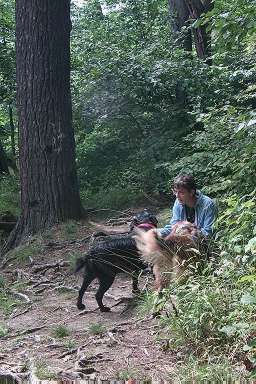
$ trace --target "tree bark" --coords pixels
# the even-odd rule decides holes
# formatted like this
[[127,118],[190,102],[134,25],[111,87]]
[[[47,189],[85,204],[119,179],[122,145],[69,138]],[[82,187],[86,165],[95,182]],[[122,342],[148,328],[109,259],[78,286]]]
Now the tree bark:
[[36,233],[60,221],[82,218],[83,212],[79,195],[75,161],[75,145],[72,121],[70,85],[70,50],[69,46],[71,25],[70,18],[70,0],[16,0],[16,43],[17,77],[17,99],[19,142],[19,152],[21,191],[21,214],[16,227],[10,237],[5,250],[17,245],[23,238]]

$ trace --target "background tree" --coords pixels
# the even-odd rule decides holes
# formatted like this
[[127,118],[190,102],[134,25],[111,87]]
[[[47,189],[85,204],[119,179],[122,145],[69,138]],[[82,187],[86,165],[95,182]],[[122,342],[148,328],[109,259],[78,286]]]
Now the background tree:
[[198,57],[204,60],[209,64],[211,63],[211,37],[210,32],[207,27],[208,27],[208,23],[198,23],[198,21],[202,15],[213,9],[214,0],[169,0],[169,6],[172,28],[175,33],[182,32],[178,34],[178,42],[180,39],[180,46],[183,46],[187,51],[192,51],[192,35],[193,33],[195,47]]
[[187,51],[192,51],[192,39],[191,30],[189,27],[189,10],[185,1],[186,0],[169,0],[168,5],[169,3],[169,10],[170,14],[171,26],[173,31],[177,36],[178,46],[183,46]]
[[66,0],[59,2],[58,0],[36,1],[32,0],[26,1],[16,0],[16,46],[17,68],[17,100],[19,131],[21,199],[21,215],[15,230],[11,235],[7,246],[18,244],[22,238],[35,233],[59,221],[74,218],[79,218],[83,215],[79,196],[75,162],[75,149],[73,131],[71,121],[70,70],[70,60],[69,43],[71,26],[70,19],[70,1]]
[[0,0],[0,130],[1,152],[0,162],[3,164],[3,162],[7,164],[7,166],[0,166],[1,172],[9,173],[10,168],[16,169],[15,159],[16,161],[16,142],[15,111],[15,43],[14,2],[13,0],[4,1]]

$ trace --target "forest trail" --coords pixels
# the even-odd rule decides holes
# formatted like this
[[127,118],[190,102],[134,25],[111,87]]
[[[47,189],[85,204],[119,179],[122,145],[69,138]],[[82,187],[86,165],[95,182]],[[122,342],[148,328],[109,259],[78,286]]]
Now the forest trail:
[[[16,302],[11,309],[0,314],[0,325],[8,330],[1,338],[0,371],[8,371],[24,378],[33,368],[35,376],[41,379],[61,379],[90,378],[126,380],[132,378],[143,380],[150,379],[157,382],[161,379],[167,379],[174,368],[177,357],[170,349],[165,350],[166,342],[158,320],[151,315],[139,315],[135,305],[136,301],[131,292],[131,279],[125,275],[119,275],[105,296],[104,303],[112,308],[110,313],[101,313],[94,298],[97,282],[93,282],[84,296],[86,310],[81,312],[75,307],[78,290],[82,281],[82,274],[74,275],[70,265],[75,255],[85,252],[88,247],[88,239],[96,227],[86,223],[79,223],[79,238],[72,240],[44,242],[40,255],[33,255],[32,265],[13,266],[11,261],[3,271],[4,280],[8,282],[8,291]],[[153,285],[152,277],[145,276],[140,279],[140,289]],[[121,232],[127,229],[127,225],[115,226],[114,231]],[[97,230],[111,228],[103,222],[97,225]]]

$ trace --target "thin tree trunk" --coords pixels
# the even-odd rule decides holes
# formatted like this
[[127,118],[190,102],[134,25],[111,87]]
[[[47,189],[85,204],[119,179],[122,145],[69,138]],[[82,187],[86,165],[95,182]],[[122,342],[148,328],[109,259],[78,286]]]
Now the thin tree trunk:
[[21,190],[21,216],[14,231],[12,232],[5,250],[18,244],[23,238],[36,233],[60,221],[81,218],[83,213],[78,190],[78,185],[75,162],[75,145],[72,121],[70,85],[70,51],[69,46],[71,25],[70,18],[70,0],[16,0],[16,47],[17,69],[17,99],[19,142],[19,151]]

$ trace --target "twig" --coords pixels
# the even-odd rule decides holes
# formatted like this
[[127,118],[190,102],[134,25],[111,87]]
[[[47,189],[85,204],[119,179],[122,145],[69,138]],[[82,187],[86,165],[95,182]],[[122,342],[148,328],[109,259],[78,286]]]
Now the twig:
[[8,253],[5,258],[3,260],[0,266],[0,269],[4,269],[7,264],[12,261],[16,259],[17,257],[17,255],[15,254],[9,257],[8,258]]
[[117,306],[121,304],[128,303],[128,301],[123,298],[121,298],[117,303],[113,304],[110,308],[116,307]]
[[2,339],[6,339],[13,338],[20,336],[23,336],[24,335],[33,333],[46,327],[46,325],[44,325],[42,326],[36,327],[28,329],[25,330],[21,332],[17,332],[16,334],[12,335],[7,335],[2,337]]
[[112,340],[117,343],[120,344],[124,345],[129,348],[145,348],[149,346],[147,345],[140,345],[132,344],[128,344],[124,341],[118,340],[114,337],[112,332],[108,331],[107,333]]
[[88,236],[84,238],[79,240],[77,239],[68,241],[58,242],[49,242],[46,244],[44,245],[47,247],[54,247],[60,249],[61,249],[67,246],[68,245],[76,243],[79,244],[84,244],[88,242],[90,240],[91,236]]
[[70,262],[61,260],[55,263],[49,264],[47,264],[37,265],[32,268],[32,272],[35,273],[45,271],[49,269],[54,268],[61,267],[70,266]]
[[111,294],[110,295],[107,291],[104,296],[107,297],[111,298],[116,301],[120,299],[116,297]]
[[46,290],[46,289],[51,287],[54,286],[54,283],[48,283],[50,284],[45,284],[40,288],[33,293],[37,295],[40,294]]
[[49,279],[45,279],[45,280],[40,281],[36,283],[32,286],[33,289],[39,286],[39,285],[43,285],[51,282],[50,281]]
[[60,286],[56,286],[50,290],[52,291],[60,289],[64,289],[68,291],[72,291],[77,292],[78,290],[76,288],[63,285],[58,285]]
[[68,351],[67,351],[59,356],[58,359],[60,359],[72,354],[76,353],[78,349],[79,348],[74,348],[72,349]]
[[22,315],[28,312],[32,307],[31,304],[27,309],[22,312],[12,315],[11,316],[10,318],[12,319]]

